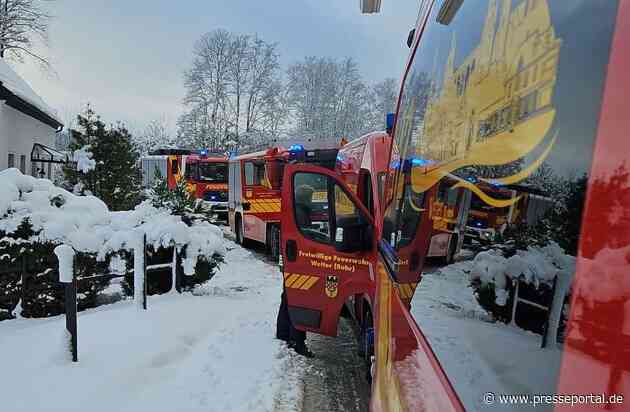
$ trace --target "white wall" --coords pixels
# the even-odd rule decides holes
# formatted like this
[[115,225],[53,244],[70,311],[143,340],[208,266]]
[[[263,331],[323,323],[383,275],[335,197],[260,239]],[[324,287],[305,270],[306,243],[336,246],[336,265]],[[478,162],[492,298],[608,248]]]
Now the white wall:
[[[0,102],[0,170],[5,170],[8,166],[8,154],[13,152],[15,159],[15,167],[20,168],[20,157],[25,155],[25,174],[31,174],[31,169],[30,154],[34,143],[40,143],[50,147],[54,147],[55,129],[6,105],[4,102]],[[47,179],[53,177],[48,175],[48,165],[44,164]],[[35,167],[41,167],[38,163]]]

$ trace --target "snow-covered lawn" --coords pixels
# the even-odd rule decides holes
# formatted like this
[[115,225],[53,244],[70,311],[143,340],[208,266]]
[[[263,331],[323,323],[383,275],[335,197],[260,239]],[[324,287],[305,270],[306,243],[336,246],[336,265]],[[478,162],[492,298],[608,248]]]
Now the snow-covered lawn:
[[[478,303],[469,284],[468,276],[462,269],[470,269],[470,262],[460,262],[432,273],[425,273],[412,301],[412,313],[422,331],[428,339],[436,355],[467,410],[471,412],[493,410],[504,411],[507,405],[486,405],[481,397],[487,392],[498,394],[541,393],[554,393],[561,352],[554,344],[544,349],[540,348],[541,336],[500,322],[492,323],[491,318]],[[539,406],[538,410],[545,411],[545,406]],[[512,405],[509,410],[516,409],[518,405]],[[523,404],[521,409],[528,409]]]
[[19,319],[0,323],[0,362],[3,378],[0,387],[1,410],[14,412],[59,411],[88,411],[93,412],[138,411],[296,411],[300,409],[303,389],[301,376],[305,368],[305,362],[275,338],[275,322],[282,282],[278,268],[257,259],[253,254],[226,240],[228,249],[226,260],[214,278],[193,294],[149,296],[148,311],[139,311],[130,300],[79,313],[78,322],[79,363],[71,363],[63,345],[65,318],[61,316],[47,319]]

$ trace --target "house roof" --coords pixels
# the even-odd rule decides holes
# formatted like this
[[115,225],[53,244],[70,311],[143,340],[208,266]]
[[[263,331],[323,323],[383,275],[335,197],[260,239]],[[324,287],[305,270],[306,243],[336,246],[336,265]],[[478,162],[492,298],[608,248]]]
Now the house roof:
[[44,102],[42,98],[34,92],[34,90],[2,59],[0,59],[0,100],[5,100],[7,105],[44,123],[56,129],[64,125],[61,121],[54,110]]

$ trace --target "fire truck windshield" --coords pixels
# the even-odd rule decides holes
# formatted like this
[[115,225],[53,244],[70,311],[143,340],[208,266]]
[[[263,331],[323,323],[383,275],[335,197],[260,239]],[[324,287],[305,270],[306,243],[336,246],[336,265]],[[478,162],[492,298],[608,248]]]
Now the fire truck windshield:
[[199,178],[200,181],[208,181],[218,183],[227,183],[228,177],[228,168],[227,163],[210,163],[200,162],[198,166]]

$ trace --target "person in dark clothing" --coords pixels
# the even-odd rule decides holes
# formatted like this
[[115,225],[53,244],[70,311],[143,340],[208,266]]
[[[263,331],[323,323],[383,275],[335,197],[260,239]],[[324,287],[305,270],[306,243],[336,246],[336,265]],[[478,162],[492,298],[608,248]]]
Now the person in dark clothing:
[[296,224],[301,228],[308,228],[312,226],[311,216],[312,208],[312,197],[315,190],[310,186],[306,185],[302,185],[297,188],[295,195],[295,206]]
[[276,338],[284,341],[299,354],[308,357],[314,357],[313,353],[308,349],[305,342],[306,338],[306,332],[296,329],[293,325],[290,319],[286,294],[284,290],[281,296],[281,302],[277,319],[277,325]]
[[[290,347],[294,349],[299,354],[308,357],[314,357],[313,353],[308,349],[305,342],[306,338],[306,332],[296,329],[293,325],[289,316],[286,292],[283,285],[283,291],[281,297],[281,302],[277,319],[277,325],[276,338],[286,341]],[[312,223],[310,218],[311,210],[312,195],[314,191],[310,186],[302,185],[296,189],[296,203],[295,207],[296,215],[296,222],[299,227],[310,227]]]

